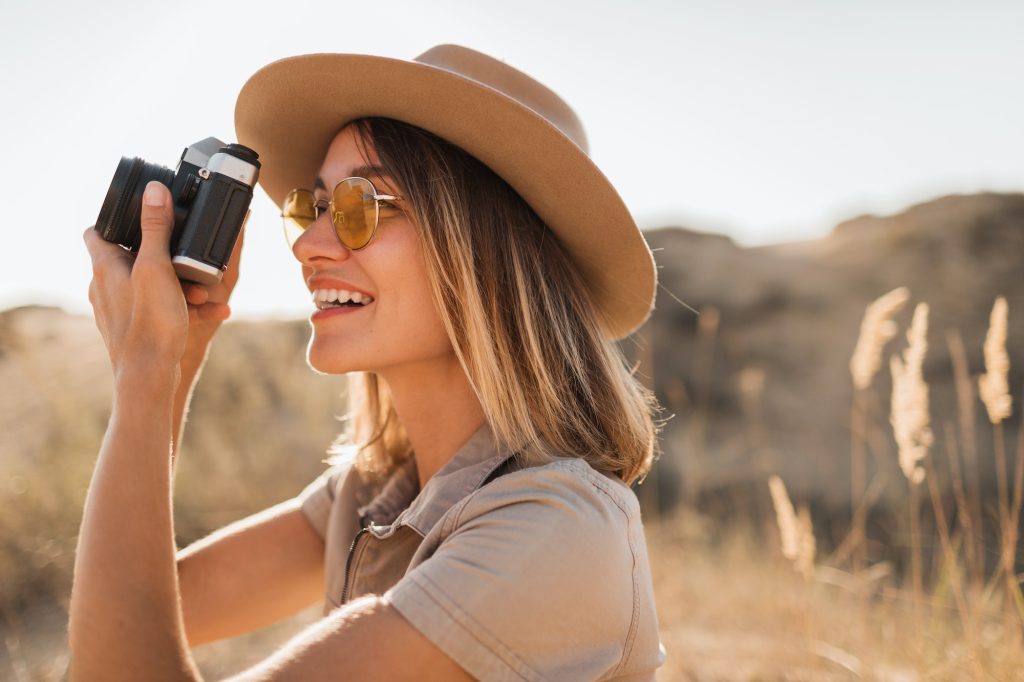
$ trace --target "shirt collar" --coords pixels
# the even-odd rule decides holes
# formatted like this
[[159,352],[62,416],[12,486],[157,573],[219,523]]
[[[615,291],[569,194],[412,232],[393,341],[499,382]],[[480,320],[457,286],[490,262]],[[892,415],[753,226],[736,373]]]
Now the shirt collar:
[[499,445],[488,423],[486,421],[427,482],[422,490],[418,490],[418,475],[414,457],[410,458],[395,471],[376,497],[357,510],[361,518],[375,526],[390,526],[390,528],[374,528],[380,534],[389,534],[399,525],[408,525],[424,537],[443,515],[460,500],[480,487],[490,474],[513,454],[507,449]]

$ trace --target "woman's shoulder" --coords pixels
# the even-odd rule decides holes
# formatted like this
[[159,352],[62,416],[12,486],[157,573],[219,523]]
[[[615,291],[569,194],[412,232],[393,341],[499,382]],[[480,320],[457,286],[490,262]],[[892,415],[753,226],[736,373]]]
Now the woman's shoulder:
[[[469,522],[493,514],[515,518],[523,527],[542,526],[548,535],[562,530],[582,539],[590,528],[603,543],[620,541],[641,532],[639,503],[633,491],[618,478],[598,471],[583,459],[575,457],[554,457],[550,461],[533,465],[517,466],[479,487],[452,509],[446,524],[449,532]],[[621,533],[608,533],[616,527]]]
[[409,574],[384,596],[409,620],[435,642],[454,642],[446,651],[469,670],[482,671],[482,661],[515,659],[516,675],[486,674],[493,679],[603,679],[642,672],[646,680],[661,661],[655,605],[637,499],[625,483],[595,470],[579,458],[557,458],[549,462],[509,471],[485,483],[463,498],[429,534]]
[[569,456],[551,456],[549,461],[518,466],[479,489],[478,494],[495,493],[500,490],[520,490],[525,493],[533,492],[554,494],[564,497],[581,497],[599,499],[603,502],[638,510],[637,499],[632,490],[618,477],[595,470],[584,458]]

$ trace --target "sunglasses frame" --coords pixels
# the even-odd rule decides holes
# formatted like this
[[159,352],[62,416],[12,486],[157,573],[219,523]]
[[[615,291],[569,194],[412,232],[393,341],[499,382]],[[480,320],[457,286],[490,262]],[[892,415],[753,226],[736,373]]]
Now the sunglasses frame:
[[[288,199],[295,193],[301,191],[309,193],[314,199],[312,206],[315,213],[314,221],[320,218],[324,210],[330,211],[333,230],[340,243],[346,248],[352,251],[357,251],[367,247],[371,243],[379,224],[381,201],[402,201],[403,197],[399,195],[384,194],[378,193],[377,188],[370,179],[359,176],[351,176],[338,181],[330,194],[330,199],[316,199],[313,191],[303,188],[293,188],[286,196],[284,206],[289,203]],[[336,210],[334,204],[334,196],[339,186],[351,180],[364,181],[369,187],[372,193],[363,199],[372,198],[375,203],[374,223],[366,242],[360,246],[354,247],[345,243],[340,234],[338,225],[335,221],[335,213],[345,214]],[[285,220],[290,220],[294,222],[294,218],[282,212],[279,216]],[[304,234],[308,226],[301,229]],[[286,239],[289,230],[286,225]],[[294,248],[294,240],[289,245]]]

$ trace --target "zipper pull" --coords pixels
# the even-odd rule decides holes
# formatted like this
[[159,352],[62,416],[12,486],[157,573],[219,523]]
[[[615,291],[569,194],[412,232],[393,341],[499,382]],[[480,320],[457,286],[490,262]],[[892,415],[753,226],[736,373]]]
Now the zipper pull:
[[350,588],[351,573],[353,561],[358,542],[365,533],[369,532],[369,527],[363,526],[354,537],[349,550],[346,562],[343,585],[343,592],[342,592],[339,605],[344,605],[347,601]]

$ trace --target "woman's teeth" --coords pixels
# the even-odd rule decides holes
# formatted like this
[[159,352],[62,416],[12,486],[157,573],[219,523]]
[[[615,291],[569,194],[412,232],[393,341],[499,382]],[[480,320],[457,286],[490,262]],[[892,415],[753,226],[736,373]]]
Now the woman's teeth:
[[370,303],[374,300],[371,296],[358,292],[352,292],[342,289],[315,289],[312,293],[312,299],[317,308],[322,309],[330,307],[335,307],[343,305],[358,306],[366,305]]

